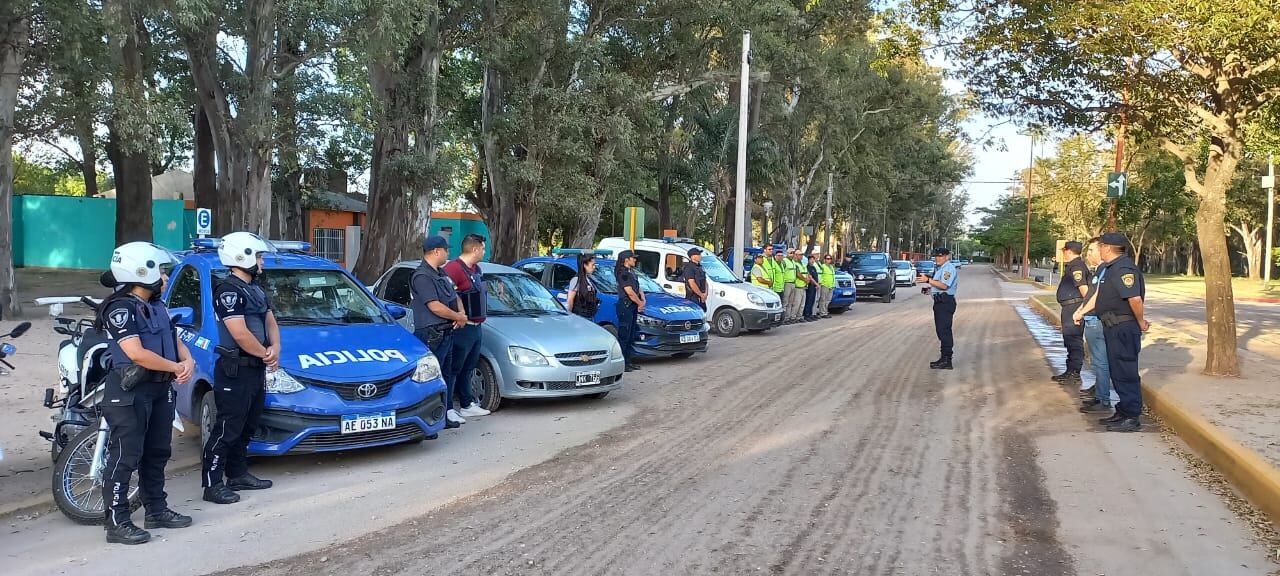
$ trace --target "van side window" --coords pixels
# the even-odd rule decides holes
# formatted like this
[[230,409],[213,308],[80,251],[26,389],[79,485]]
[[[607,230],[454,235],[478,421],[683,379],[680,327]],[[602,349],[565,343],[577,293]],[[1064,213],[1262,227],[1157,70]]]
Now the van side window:
[[411,278],[415,270],[409,267],[400,267],[395,269],[387,279],[382,298],[385,300],[402,305],[409,305],[412,297],[411,296],[410,286]]
[[685,261],[685,257],[675,254],[667,254],[665,266],[667,273],[667,277],[672,280],[681,280],[683,276],[683,266]]
[[656,252],[641,250],[636,250],[637,260],[637,267],[649,277],[657,279],[662,278],[659,274],[659,267],[660,255]]

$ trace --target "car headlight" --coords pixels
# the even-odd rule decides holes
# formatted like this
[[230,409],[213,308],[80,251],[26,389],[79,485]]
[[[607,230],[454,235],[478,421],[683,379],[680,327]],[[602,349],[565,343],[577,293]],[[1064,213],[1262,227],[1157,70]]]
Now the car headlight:
[[754,304],[762,306],[765,305],[765,300],[757,294],[753,293],[748,293],[748,301]]
[[515,365],[528,367],[549,366],[549,362],[545,356],[538,352],[527,348],[512,346],[508,348],[509,359]]
[[637,323],[642,326],[653,328],[659,328],[663,327],[664,323],[663,321],[648,315],[638,315],[637,319]]
[[264,384],[264,391],[269,393],[284,394],[299,392],[303,390],[304,386],[282,369],[277,369],[266,373]]
[[623,355],[621,347],[619,343],[616,338],[611,341],[609,354],[611,358],[621,358]]
[[878,280],[882,280],[887,278],[887,274],[883,273],[881,273],[876,275],[876,279]]
[[416,382],[427,382],[437,378],[441,377],[441,369],[437,357],[432,353],[428,352],[421,357],[418,362],[412,378]]

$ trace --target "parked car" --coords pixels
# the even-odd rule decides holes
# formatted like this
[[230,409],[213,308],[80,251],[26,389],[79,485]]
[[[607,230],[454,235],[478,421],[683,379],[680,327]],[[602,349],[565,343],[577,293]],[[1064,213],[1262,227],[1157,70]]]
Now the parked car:
[[827,309],[834,314],[842,314],[851,306],[856,302],[857,294],[853,276],[843,271],[838,270],[835,275],[836,285],[833,289],[832,299]]
[[879,297],[883,303],[891,303],[896,296],[896,284],[890,269],[890,259],[888,254],[881,252],[852,252],[851,257],[851,267],[854,278],[854,285],[858,292],[858,297]]
[[[395,322],[408,312],[401,306],[379,302],[360,282],[332,261],[307,254],[310,248],[306,243],[275,243],[280,252],[268,254],[260,281],[270,299],[281,333],[280,369],[267,374],[264,412],[247,448],[251,455],[266,455],[343,450],[434,438],[444,426],[444,386],[436,357],[416,338]],[[217,239],[197,239],[193,251],[181,253],[164,296],[169,308],[190,307],[194,317],[177,327],[178,336],[186,343],[197,365],[193,384],[177,387],[177,413],[186,420],[199,423],[203,440],[207,439],[217,416],[212,377],[219,339],[212,299],[213,288],[230,273],[216,255]]]
[[931,260],[922,260],[915,263],[915,271],[917,275],[924,275],[931,278],[936,270],[936,264]]
[[[728,337],[737,336],[742,330],[762,331],[782,324],[783,311],[780,297],[772,290],[744,282],[735,276],[730,268],[709,251],[703,251],[702,263],[707,275],[709,295],[707,317],[717,334]],[[685,297],[685,284],[680,272],[689,249],[696,246],[691,239],[667,238],[662,240],[640,239],[634,243],[639,269],[652,278],[669,294],[679,297]],[[597,247],[617,252],[629,248],[629,242],[622,237],[604,238]]]
[[[709,341],[709,329],[703,310],[692,301],[669,295],[654,281],[643,273],[637,274],[640,287],[648,301],[644,313],[637,317],[636,355],[655,357],[689,357],[698,352],[706,352]],[[577,273],[577,257],[566,255],[559,257],[535,257],[518,261],[512,266],[531,275],[549,289],[563,305],[567,302],[567,288],[570,281]],[[616,335],[618,320],[615,306],[619,297],[615,277],[616,260],[601,256],[596,257],[596,269],[592,276],[600,298],[600,307],[594,319],[597,324]]]
[[892,263],[895,282],[896,286],[912,286],[915,282],[915,271],[910,261],[904,260],[894,260]]
[[[528,274],[515,268],[486,262],[480,264],[488,295],[488,319],[483,323],[480,359],[472,378],[473,393],[480,405],[490,411],[500,409],[503,399],[584,396],[603,398],[620,386],[625,366],[620,346],[613,334],[587,320],[567,312],[546,288]],[[383,274],[372,289],[377,296],[391,303],[408,305],[410,298],[410,277],[421,261],[400,262]],[[412,328],[411,312],[400,320],[405,327]]]

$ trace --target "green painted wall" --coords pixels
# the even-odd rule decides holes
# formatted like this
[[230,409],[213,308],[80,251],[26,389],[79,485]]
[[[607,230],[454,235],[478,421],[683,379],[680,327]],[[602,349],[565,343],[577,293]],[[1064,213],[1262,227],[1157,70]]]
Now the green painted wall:
[[[116,200],[109,198],[92,198],[61,196],[20,195],[13,198],[15,266],[85,269],[105,269],[114,248]],[[152,205],[153,215],[153,239],[156,244],[175,250],[184,248],[187,235],[184,219],[184,202],[180,200],[155,200]]]
[[[490,234],[486,224],[482,221],[440,217],[433,216],[430,222],[429,229],[430,235],[439,235],[444,227],[451,227],[453,231],[449,234],[450,248],[450,257],[457,257],[461,252],[462,239],[468,234],[475,233],[489,239]],[[488,241],[486,243],[486,261],[490,257]]]

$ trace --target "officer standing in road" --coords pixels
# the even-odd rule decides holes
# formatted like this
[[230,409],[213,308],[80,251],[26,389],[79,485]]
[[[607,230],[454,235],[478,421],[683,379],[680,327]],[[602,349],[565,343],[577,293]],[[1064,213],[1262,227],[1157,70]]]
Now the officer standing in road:
[[1083,327],[1072,320],[1075,312],[1084,302],[1090,288],[1092,275],[1081,257],[1083,245],[1075,240],[1064,243],[1060,256],[1065,263],[1064,271],[1057,288],[1056,297],[1061,309],[1060,318],[1063,341],[1067,351],[1066,366],[1063,373],[1053,376],[1051,380],[1064,384],[1079,384],[1081,371],[1085,354],[1083,337],[1084,333]]
[[458,404],[457,412],[464,418],[489,415],[490,411],[478,405],[472,392],[472,377],[479,360],[481,344],[481,326],[487,318],[487,288],[479,263],[483,259],[486,249],[486,238],[477,234],[467,234],[462,241],[462,255],[445,265],[444,270],[456,288],[460,301],[467,316],[467,324],[453,332],[451,359],[452,360],[455,398]]
[[625,370],[629,372],[640,369],[633,361],[635,340],[637,333],[637,316],[644,311],[646,303],[644,293],[641,289],[634,269],[637,259],[635,253],[630,250],[624,250],[619,254],[618,263],[615,267],[615,276],[618,289],[618,298],[615,306],[618,319],[617,335],[625,362]]
[[584,253],[577,256],[577,273],[570,281],[566,289],[567,295],[566,307],[573,313],[593,322],[599,308],[600,302],[598,291],[592,276],[596,269],[595,255],[591,253]]
[[830,318],[829,305],[833,298],[835,283],[835,269],[831,254],[825,254],[820,264],[819,289],[819,307],[818,314],[820,318]]
[[812,322],[817,320],[815,313],[815,308],[818,304],[818,294],[819,264],[815,256],[811,254],[807,258],[805,273],[805,299],[803,309],[803,320],[807,322]]
[[266,371],[278,369],[281,339],[279,329],[267,296],[257,279],[262,272],[263,254],[274,251],[267,241],[250,232],[235,232],[222,237],[218,250],[219,261],[231,271],[214,289],[214,306],[219,335],[213,387],[216,416],[202,454],[202,469],[203,500],[219,504],[228,504],[240,501],[239,491],[271,488],[272,481],[257,478],[248,471],[247,447],[263,411]]
[[956,293],[958,286],[958,271],[955,265],[951,262],[949,249],[942,247],[933,248],[932,255],[936,268],[932,278],[919,274],[916,282],[929,284],[925,291],[933,291],[933,309],[935,330],[940,343],[940,358],[929,365],[934,369],[952,369],[953,351],[954,344],[952,329],[953,318],[956,310]]
[[1100,421],[1107,425],[1107,431],[1132,432],[1141,430],[1140,417],[1143,406],[1138,358],[1141,351],[1142,333],[1149,329],[1149,323],[1144,319],[1145,281],[1142,273],[1127,253],[1129,243],[1126,236],[1116,231],[1100,236],[1100,249],[1104,263],[1097,272],[1100,277],[1097,290],[1088,302],[1074,313],[1073,321],[1080,322],[1090,313],[1096,314],[1103,325],[1111,380],[1119,399],[1113,415]]
[[688,260],[683,264],[682,276],[685,280],[687,297],[699,305],[705,313],[707,309],[707,283],[705,271],[701,265],[702,253],[701,248],[693,247],[688,250]]
[[435,354],[440,367],[441,375],[446,384],[446,428],[458,428],[466,421],[453,406],[455,393],[452,338],[454,331],[465,326],[468,320],[457,293],[455,284],[443,269],[448,259],[449,243],[443,236],[433,235],[423,241],[423,260],[413,274],[410,281],[411,305],[414,316],[414,335]]
[[128,494],[131,475],[137,470],[141,494],[146,511],[145,528],[183,528],[191,525],[193,519],[169,509],[166,499],[164,469],[171,455],[172,424],[175,412],[175,394],[170,382],[184,385],[190,381],[195,366],[187,347],[177,338],[166,307],[160,299],[166,279],[161,267],[174,261],[166,250],[146,242],[134,242],[120,246],[114,251],[110,265],[112,284],[123,285],[100,305],[95,328],[106,333],[110,341],[111,370],[105,382],[102,412],[110,428],[103,477],[103,498],[106,510],[105,527],[107,543],[140,544],[150,540],[150,533],[132,523]]

